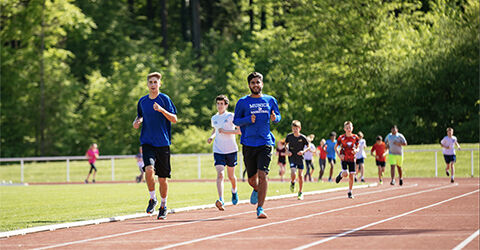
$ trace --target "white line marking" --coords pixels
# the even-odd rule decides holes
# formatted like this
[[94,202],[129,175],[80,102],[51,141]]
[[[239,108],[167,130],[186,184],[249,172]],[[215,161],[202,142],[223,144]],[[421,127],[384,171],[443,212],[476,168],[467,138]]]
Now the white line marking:
[[[251,213],[255,213],[255,211],[248,211],[229,215],[225,215],[203,219],[195,220],[188,222],[173,224],[157,226],[157,227],[143,229],[103,236],[81,240],[69,242],[62,243],[48,246],[37,248],[35,249],[48,249],[52,248],[61,247],[93,241],[107,239],[122,236],[154,230],[168,227],[179,226],[201,222],[214,220],[224,218],[232,217],[246,214]],[[282,209],[295,206],[307,205],[309,204],[340,199],[345,199],[345,195],[330,198],[311,201],[305,201],[301,203],[297,203],[270,208],[265,210],[268,211],[278,209]],[[383,189],[357,194],[357,196],[364,195],[372,194],[376,193],[383,192],[394,189],[401,190],[395,186],[391,188]],[[418,186],[415,183],[414,185],[408,186],[403,187],[402,189],[409,188]]]
[[479,236],[480,229],[479,229],[458,245],[451,250],[460,250],[464,248],[469,243],[477,237]]
[[289,222],[308,218],[329,213],[335,212],[348,209],[353,208],[364,206],[381,202],[401,198],[411,196],[418,194],[429,192],[451,187],[454,187],[454,185],[448,185],[444,186],[440,186],[440,187],[416,192],[382,199],[364,203],[325,211],[304,216],[298,217],[293,218],[281,221],[269,223],[237,230],[219,234],[209,236],[188,241],[181,242],[169,245],[155,249],[165,249],[177,247],[194,243],[234,234],[252,230],[273,225],[281,224]]
[[300,250],[312,247],[332,240],[360,230],[379,224],[399,218],[419,211],[439,205],[447,202],[467,196],[474,193],[479,192],[479,190],[475,190],[464,194],[447,199],[433,204],[416,209],[385,219],[365,225],[345,232],[336,235],[331,237],[304,245],[293,249],[294,250]]

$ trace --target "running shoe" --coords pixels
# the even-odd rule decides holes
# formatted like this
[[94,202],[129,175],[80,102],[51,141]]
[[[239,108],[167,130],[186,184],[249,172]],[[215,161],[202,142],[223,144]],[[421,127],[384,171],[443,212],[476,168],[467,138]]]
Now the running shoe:
[[158,201],[153,199],[150,199],[149,202],[148,206],[146,210],[147,213],[149,214],[153,213],[155,208],[158,203]]
[[353,199],[354,198],[352,192],[348,192],[348,198]]
[[403,184],[403,179],[400,179],[399,181],[399,185],[402,186]]
[[358,181],[356,176],[355,178],[354,176],[354,182],[357,182]]
[[330,178],[329,177],[328,182],[332,182],[332,179]]
[[267,214],[264,211],[262,207],[258,207],[257,210],[257,218],[262,219],[263,219],[267,218]]
[[364,183],[365,183],[365,181],[362,177],[361,182]]
[[233,193],[232,191],[232,204],[235,205],[237,204],[239,200],[238,193]]
[[303,200],[304,198],[303,194],[304,193],[300,192],[299,191],[297,199],[299,200]]
[[390,183],[390,185],[395,185],[395,180],[392,180]]
[[254,190],[253,189],[250,199],[250,203],[254,205],[258,203],[258,192]]
[[224,211],[224,202],[219,200],[218,199],[215,203],[215,205],[220,211]]
[[340,182],[342,178],[341,173],[336,177],[335,182],[338,183]]
[[382,185],[383,185],[383,181],[381,180],[379,180],[379,184]]
[[295,183],[293,182],[291,182],[290,186],[290,190],[293,194],[295,187]]
[[454,183],[454,179],[452,177],[451,179],[451,183]]
[[160,220],[161,218],[162,220],[166,219],[168,212],[168,211],[167,207],[161,207],[160,206],[159,211],[157,218],[158,219]]
[[95,179],[94,180],[93,178],[92,183],[95,183]]
[[449,170],[446,170],[446,175],[449,176],[450,176]]
[[88,184],[88,180],[86,178],[84,182],[86,183],[84,184]]

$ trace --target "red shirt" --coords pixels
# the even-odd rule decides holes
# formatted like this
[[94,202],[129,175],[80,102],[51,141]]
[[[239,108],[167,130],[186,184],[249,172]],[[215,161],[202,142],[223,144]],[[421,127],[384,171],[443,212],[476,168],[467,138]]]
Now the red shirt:
[[382,141],[380,144],[376,143],[372,146],[371,151],[372,152],[376,151],[375,152],[377,162],[378,161],[385,162],[385,157],[383,156],[386,151],[386,146],[384,142]]
[[348,137],[344,134],[337,139],[337,143],[336,146],[341,146],[341,150],[340,154],[345,156],[344,157],[344,161],[354,162],[355,160],[355,154],[354,149],[358,146],[359,142],[359,139],[357,135],[353,134],[351,135],[353,136]]
[[319,153],[320,151],[320,159],[326,159],[327,154],[324,148],[325,146],[324,144],[324,147],[318,146],[317,149]]

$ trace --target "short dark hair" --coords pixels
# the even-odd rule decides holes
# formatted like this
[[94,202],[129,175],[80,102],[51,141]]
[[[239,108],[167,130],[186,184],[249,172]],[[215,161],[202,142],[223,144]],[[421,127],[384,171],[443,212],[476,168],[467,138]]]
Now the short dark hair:
[[229,104],[229,100],[228,97],[227,97],[224,95],[220,95],[218,96],[217,96],[215,100],[217,101],[215,102],[220,101],[224,101],[226,105],[227,103],[227,105]]
[[329,137],[336,136],[337,135],[335,131],[331,131],[333,132],[330,132]]
[[378,135],[376,138],[376,140],[382,141],[383,139],[381,135]]
[[390,128],[393,129],[398,129],[397,125],[394,125]]
[[249,74],[247,78],[247,83],[249,84],[252,79],[255,78],[260,78],[260,81],[263,82],[263,75],[261,73],[257,72],[253,72]]

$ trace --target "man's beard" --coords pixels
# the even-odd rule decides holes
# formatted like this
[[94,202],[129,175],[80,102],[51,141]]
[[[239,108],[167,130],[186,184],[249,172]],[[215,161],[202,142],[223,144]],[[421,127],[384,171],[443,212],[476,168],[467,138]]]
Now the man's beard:
[[259,90],[258,91],[254,91],[253,88],[249,87],[252,94],[257,95],[261,93],[262,89],[263,88],[258,87]]

